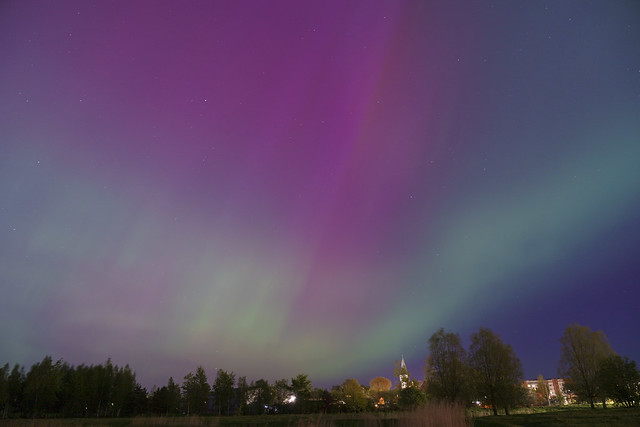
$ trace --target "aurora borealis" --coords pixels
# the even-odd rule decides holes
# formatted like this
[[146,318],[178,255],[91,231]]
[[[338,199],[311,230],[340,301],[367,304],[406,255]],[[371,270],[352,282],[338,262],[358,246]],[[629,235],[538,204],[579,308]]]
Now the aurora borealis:
[[3,1],[0,15],[0,362],[31,364],[47,354],[74,363],[130,363],[143,385],[164,384],[170,375],[178,380],[201,363],[210,373],[218,367],[252,379],[290,377],[306,372],[316,385],[330,385],[354,377],[365,383],[378,374],[391,377],[394,362],[403,353],[413,375],[420,378],[429,336],[441,327],[468,335],[482,325],[492,328],[521,357],[527,377],[555,377],[562,331],[572,321],[605,331],[615,351],[639,361],[640,133],[640,4],[635,1],[200,1],[41,1]]

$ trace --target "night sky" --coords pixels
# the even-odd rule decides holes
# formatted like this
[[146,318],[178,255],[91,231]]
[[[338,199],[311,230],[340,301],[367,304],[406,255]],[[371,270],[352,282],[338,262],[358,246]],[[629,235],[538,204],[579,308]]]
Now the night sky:
[[326,387],[354,377],[365,383],[377,375],[392,377],[393,363],[404,354],[411,374],[421,380],[428,338],[441,327],[461,334],[465,343],[480,326],[489,327],[515,348],[528,378],[556,376],[562,332],[572,321],[604,331],[615,351],[640,362],[640,10],[639,1],[261,1],[14,1],[0,3],[0,363],[31,365],[48,354],[74,364],[112,362],[131,365],[143,386],[165,385],[170,375],[178,381],[202,363],[211,379],[218,367],[257,380],[308,374],[315,385]]

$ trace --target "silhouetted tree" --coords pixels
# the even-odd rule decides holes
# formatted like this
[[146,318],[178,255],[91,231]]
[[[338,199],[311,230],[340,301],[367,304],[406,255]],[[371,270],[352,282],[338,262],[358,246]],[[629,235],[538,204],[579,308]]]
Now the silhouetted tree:
[[174,381],[171,376],[168,381],[168,385],[156,389],[152,391],[149,404],[150,404],[152,412],[159,415],[164,415],[168,416],[177,414],[179,410],[180,400],[180,388]]
[[504,407],[506,415],[510,414],[508,410],[519,402],[524,394],[521,381],[523,375],[521,362],[516,356],[511,346],[503,343],[501,339],[489,329],[482,328],[472,335],[469,356],[470,365],[477,393],[485,402],[492,407],[495,416],[499,407]]
[[202,414],[206,408],[207,402],[209,397],[210,389],[204,369],[202,366],[198,366],[195,373],[188,373],[184,378],[184,382],[182,386],[187,415],[198,414]]
[[39,416],[51,412],[57,402],[57,396],[61,386],[61,361],[53,363],[51,356],[45,356],[42,361],[33,365],[27,374],[25,383],[24,394],[25,402],[33,416]]
[[147,413],[149,408],[148,395],[146,388],[145,388],[138,383],[136,383],[132,394],[132,398],[128,401],[128,405],[126,409],[126,414],[133,416]]
[[401,409],[411,410],[424,405],[427,399],[425,394],[419,387],[417,381],[412,381],[408,386],[402,389],[398,393],[398,404]]
[[275,381],[273,385],[274,398],[274,402],[280,409],[280,410],[285,412],[293,408],[288,408],[289,404],[288,400],[293,394],[291,387],[288,380],[283,378]]
[[81,365],[76,368],[61,360],[54,363],[50,356],[45,356],[42,361],[34,364],[26,375],[23,367],[16,365],[9,375],[7,364],[0,371],[0,416],[17,417],[30,415],[35,417],[52,415],[68,417],[97,416],[130,416],[145,412],[147,408],[147,392],[135,380],[135,374],[128,365],[123,368],[113,365],[109,359],[104,365]]
[[9,389],[8,385],[9,373],[9,365],[7,362],[0,370],[0,410],[2,414],[1,418],[6,418],[8,414],[9,400]]
[[249,411],[254,414],[261,414],[266,412],[274,403],[275,394],[273,389],[266,379],[260,379],[251,383],[249,391],[248,401]]
[[106,416],[111,411],[110,399],[112,391],[114,379],[114,367],[110,358],[102,365],[90,366],[86,372],[87,376],[85,380],[89,395],[88,404],[88,414],[94,414],[98,417]]
[[124,368],[115,367],[113,372],[113,386],[110,394],[111,398],[109,403],[111,406],[110,414],[116,416],[126,415],[130,416],[134,414],[137,405],[135,392],[138,385],[136,381],[135,374],[127,364]]
[[596,377],[601,361],[614,354],[603,331],[594,332],[588,327],[575,323],[568,326],[560,340],[561,344],[561,357],[559,365],[559,375],[570,378],[572,390],[580,399],[588,402],[594,409],[594,401],[598,396],[598,383]]
[[75,371],[74,367],[65,362],[62,362],[60,368],[61,385],[59,390],[57,399],[58,403],[56,407],[55,412],[65,417],[71,417],[75,415],[72,412],[73,405],[72,405],[75,395],[75,391],[73,388],[73,379]]
[[640,400],[640,374],[637,369],[635,361],[630,360],[626,357],[623,358],[616,354],[608,357],[601,361],[596,378],[600,392],[603,398],[610,398],[620,405],[628,407],[637,406]]
[[8,377],[7,385],[8,391],[8,399],[9,405],[8,414],[22,415],[25,413],[24,402],[24,391],[26,376],[24,368],[18,364],[15,364]]
[[167,415],[167,387],[165,386],[159,387],[161,388],[154,387],[151,392],[150,397],[150,406],[152,414],[161,415]]
[[168,381],[167,387],[167,391],[166,410],[167,415],[176,415],[179,411],[180,399],[181,397],[180,388],[174,381],[171,376]]
[[314,411],[317,411],[325,413],[329,411],[331,406],[334,402],[330,392],[325,389],[321,388],[314,388],[312,392],[312,399],[316,404]]
[[72,388],[74,397],[72,406],[73,412],[76,416],[80,416],[97,415],[98,401],[99,396],[98,391],[98,387],[96,383],[97,375],[97,371],[102,368],[95,366],[79,365],[75,370],[72,380]]
[[295,377],[291,379],[291,385],[290,387],[292,392],[295,397],[294,405],[296,412],[305,412],[308,410],[308,406],[309,400],[311,396],[312,390],[312,384],[308,377],[308,375],[304,374],[300,374]]
[[238,402],[238,414],[244,414],[246,410],[247,406],[247,402],[249,395],[249,386],[245,376],[243,376],[238,378],[236,392],[236,398]]
[[451,332],[447,333],[442,328],[429,338],[429,352],[425,365],[425,388],[428,396],[437,400],[445,400],[451,402],[461,402],[465,404],[469,401],[470,375],[466,353],[461,343],[460,335]]
[[234,396],[235,375],[233,372],[229,373],[221,369],[219,369],[212,388],[213,388],[215,402],[218,409],[218,415],[226,415],[230,414],[231,406]]

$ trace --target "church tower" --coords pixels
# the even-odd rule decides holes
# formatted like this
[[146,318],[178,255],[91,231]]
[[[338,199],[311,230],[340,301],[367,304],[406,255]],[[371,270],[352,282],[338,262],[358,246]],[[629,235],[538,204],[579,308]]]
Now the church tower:
[[401,389],[402,389],[406,388],[409,384],[409,375],[404,359],[403,354],[401,360],[399,377],[400,385]]

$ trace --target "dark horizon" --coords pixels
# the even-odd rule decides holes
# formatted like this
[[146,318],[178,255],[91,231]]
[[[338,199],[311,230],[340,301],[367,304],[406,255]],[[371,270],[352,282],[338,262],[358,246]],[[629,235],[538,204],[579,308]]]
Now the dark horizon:
[[[215,378],[218,369],[235,374],[236,379],[245,375],[241,372],[220,368],[213,368],[203,363],[199,363],[182,375],[167,375],[164,382],[149,384],[141,380],[137,373],[137,369],[129,363],[116,361],[108,357],[104,361],[72,363],[62,357],[56,357],[52,355],[45,355],[33,363],[25,364],[18,362],[1,361],[0,366],[8,362],[10,370],[17,364],[23,367],[27,373],[32,365],[41,362],[44,357],[51,357],[53,362],[62,361],[74,367],[81,365],[87,366],[104,364],[107,360],[111,359],[112,363],[121,367],[129,366],[136,376],[136,381],[150,393],[154,388],[159,388],[166,385],[170,377],[178,384],[182,384],[186,375],[195,371],[198,366],[202,366],[206,373],[210,385]],[[371,372],[389,371],[385,373],[371,374],[370,378],[366,379],[366,374],[359,377],[355,376],[347,376],[332,382],[314,380],[310,377],[313,386],[329,390],[334,386],[338,386],[348,379],[355,378],[363,385],[368,385],[372,379],[379,376],[388,378],[395,387],[400,381],[393,374],[395,363],[404,358],[410,377],[419,381],[424,381],[424,366],[428,351],[420,363],[402,354],[386,368],[382,368]],[[524,373],[522,380],[536,380],[539,375],[543,375],[544,379],[565,378],[557,372],[550,374],[539,372],[533,375],[528,375],[532,370],[528,369],[522,358],[514,348],[515,355],[523,363]],[[273,377],[265,374],[255,378],[246,377],[248,382],[264,379],[271,383],[281,379],[289,380],[299,374],[309,375],[304,370],[284,377]],[[468,349],[470,336],[461,336],[464,348]],[[614,346],[613,349],[615,353],[635,361],[632,357],[617,352]],[[560,360],[561,347],[558,337],[558,363]],[[510,342],[502,341],[511,346]],[[492,330],[497,336],[501,335]],[[472,332],[476,333],[479,328]],[[448,330],[447,332],[457,332]],[[605,336],[606,332],[602,331]]]

